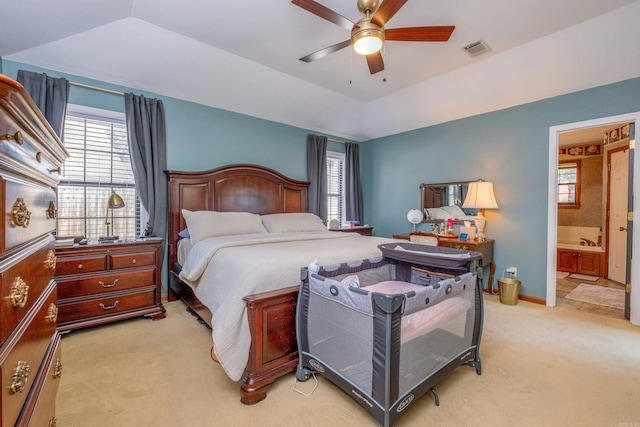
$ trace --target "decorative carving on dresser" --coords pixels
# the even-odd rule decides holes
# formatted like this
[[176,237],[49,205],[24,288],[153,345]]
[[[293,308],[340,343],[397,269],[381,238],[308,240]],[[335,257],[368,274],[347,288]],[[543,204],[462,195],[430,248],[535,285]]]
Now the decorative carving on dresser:
[[53,277],[56,265],[55,242],[52,232],[55,228],[57,175],[52,175],[48,170],[59,168],[68,155],[57,136],[21,86],[16,82],[0,74],[0,206],[5,215],[5,220],[1,221],[0,238],[0,368],[2,383],[0,394],[0,427],[35,425],[55,425],[55,401],[61,370],[55,376],[51,375],[57,361],[61,367],[60,334],[56,329],[58,313],[56,302],[57,287]]

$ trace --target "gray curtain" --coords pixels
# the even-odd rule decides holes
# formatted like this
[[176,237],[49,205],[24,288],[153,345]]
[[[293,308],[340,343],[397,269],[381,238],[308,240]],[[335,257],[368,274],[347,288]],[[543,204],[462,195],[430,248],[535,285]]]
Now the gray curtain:
[[26,90],[60,139],[62,139],[70,85],[68,80],[64,78],[53,78],[43,74],[22,70],[18,70],[17,80]]
[[164,107],[161,100],[144,98],[144,96],[127,93],[125,97],[125,109],[128,138],[134,176],[141,203],[149,214],[149,220],[145,229],[145,234],[147,235],[165,238],[167,218],[167,184],[164,173],[166,169],[166,136]]
[[326,222],[328,213],[327,199],[328,195],[327,191],[327,168],[326,163],[327,137],[308,134],[307,139],[307,163],[308,179],[310,183],[308,191],[308,211],[317,215]]
[[359,221],[362,225],[363,217],[363,200],[360,175],[359,145],[355,143],[351,143],[347,142],[345,153],[345,194],[346,202],[345,207],[346,221]]

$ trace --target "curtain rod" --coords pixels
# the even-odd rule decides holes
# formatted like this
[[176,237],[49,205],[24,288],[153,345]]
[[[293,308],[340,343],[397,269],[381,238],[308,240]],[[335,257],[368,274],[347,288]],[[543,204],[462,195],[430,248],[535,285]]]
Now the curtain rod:
[[117,95],[123,96],[124,94],[123,92],[107,89],[81,83],[70,81],[69,83],[74,86],[76,86],[94,90],[100,91]]
[[333,138],[327,138],[328,141],[344,144],[347,142],[347,141],[335,139]]

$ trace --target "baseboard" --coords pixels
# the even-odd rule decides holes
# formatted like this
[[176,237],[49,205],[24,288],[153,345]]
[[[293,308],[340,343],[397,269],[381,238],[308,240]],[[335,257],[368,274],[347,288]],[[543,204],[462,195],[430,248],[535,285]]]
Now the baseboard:
[[524,295],[519,295],[519,297],[518,299],[525,301],[542,305],[546,305],[546,300],[544,299],[533,297],[528,296]]

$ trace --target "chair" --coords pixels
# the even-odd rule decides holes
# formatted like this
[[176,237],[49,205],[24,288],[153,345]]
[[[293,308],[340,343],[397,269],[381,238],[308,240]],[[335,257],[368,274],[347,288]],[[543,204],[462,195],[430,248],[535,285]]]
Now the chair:
[[411,232],[409,236],[409,240],[413,243],[426,245],[433,246],[439,246],[440,242],[439,238],[436,234],[420,232]]

